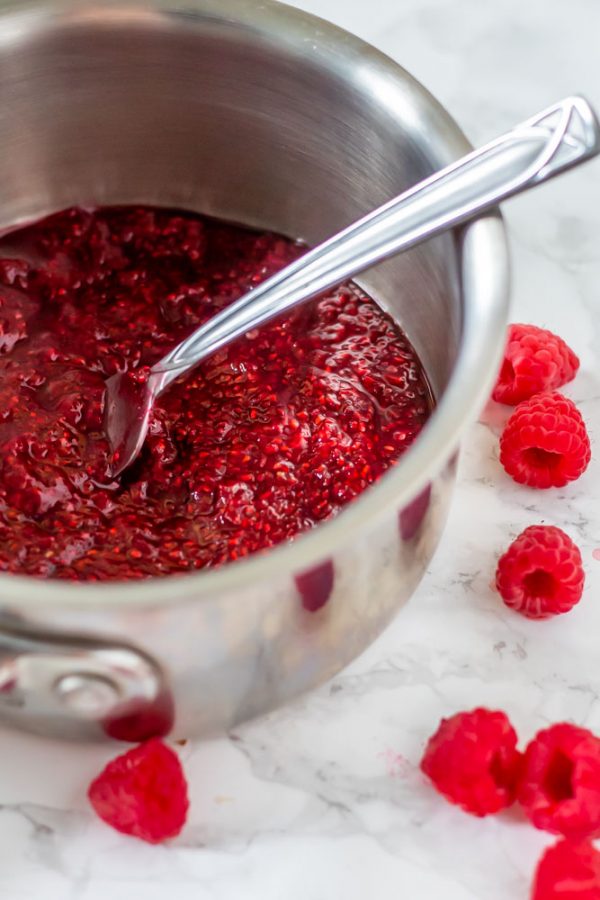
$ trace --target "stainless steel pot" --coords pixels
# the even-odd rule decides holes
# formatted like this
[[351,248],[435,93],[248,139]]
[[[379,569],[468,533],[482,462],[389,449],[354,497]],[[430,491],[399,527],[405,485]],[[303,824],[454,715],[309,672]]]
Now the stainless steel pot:
[[[73,204],[149,203],[183,207],[279,231],[313,244],[468,150],[468,143],[444,109],[400,67],[354,37],[322,21],[268,0],[141,0],[90,3],[76,1],[0,3],[0,230]],[[0,715],[21,726],[66,737],[112,735],[133,740],[174,727],[178,734],[207,734],[272,709],[334,674],[379,634],[410,595],[428,563],[442,531],[453,481],[459,437],[487,397],[499,359],[507,316],[507,255],[502,221],[493,215],[378,267],[361,282],[407,331],[426,367],[440,403],[426,430],[399,464],[334,520],[289,544],[215,571],[138,583],[74,584],[0,575]]]

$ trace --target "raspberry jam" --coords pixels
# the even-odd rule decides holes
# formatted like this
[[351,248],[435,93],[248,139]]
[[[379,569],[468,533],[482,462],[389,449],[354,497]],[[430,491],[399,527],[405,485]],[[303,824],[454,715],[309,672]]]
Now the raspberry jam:
[[419,433],[431,411],[431,395],[421,365],[405,336],[375,302],[353,285],[342,287],[222,350],[168,390],[157,403],[145,448],[134,466],[117,479],[110,478],[110,452],[103,430],[104,378],[118,371],[151,365],[207,318],[298,256],[304,248],[284,238],[185,213],[139,208],[70,209],[0,239],[0,571],[77,580],[135,579],[222,564],[286,540],[332,516],[393,464]]

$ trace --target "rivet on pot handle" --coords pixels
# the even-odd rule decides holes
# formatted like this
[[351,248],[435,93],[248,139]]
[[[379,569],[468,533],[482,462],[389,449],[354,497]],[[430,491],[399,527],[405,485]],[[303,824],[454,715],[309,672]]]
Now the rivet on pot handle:
[[33,731],[78,739],[97,739],[103,735],[129,741],[139,741],[155,735],[164,735],[171,729],[173,718],[173,703],[160,668],[149,656],[130,646],[84,638],[3,628],[0,632],[0,719]]

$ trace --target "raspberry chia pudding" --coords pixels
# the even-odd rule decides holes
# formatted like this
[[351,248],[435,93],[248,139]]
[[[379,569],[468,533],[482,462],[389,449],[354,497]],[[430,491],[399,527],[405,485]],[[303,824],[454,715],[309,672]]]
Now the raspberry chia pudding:
[[0,571],[76,580],[136,579],[219,565],[287,540],[333,515],[379,477],[410,446],[432,411],[431,392],[416,353],[392,319],[353,283],[333,291],[221,351],[172,386],[157,402],[144,450],[134,466],[116,479],[110,476],[111,453],[103,431],[104,381],[117,371],[136,370],[141,374],[206,319],[303,253],[303,247],[278,235],[258,232],[192,214],[139,207],[70,209],[3,237],[0,244]]

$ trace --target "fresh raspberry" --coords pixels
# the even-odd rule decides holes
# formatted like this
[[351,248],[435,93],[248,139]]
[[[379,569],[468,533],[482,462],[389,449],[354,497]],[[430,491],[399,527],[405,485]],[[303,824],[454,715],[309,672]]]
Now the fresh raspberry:
[[185,823],[189,804],[185,777],[178,756],[159,739],[154,738],[113,759],[91,784],[88,790],[88,796],[93,807],[101,819],[121,833],[135,836],[150,843],[159,843],[178,834]]
[[506,715],[500,712],[480,708],[469,712],[462,712],[442,721],[437,731],[430,739],[421,763],[421,769],[430,778],[437,790],[451,802],[458,805],[468,812],[480,817],[497,812],[514,802],[522,758],[516,748],[517,736]]
[[562,339],[548,330],[525,324],[511,324],[508,329],[507,341],[501,370],[492,397],[498,402],[510,405],[514,405],[532,397],[535,393],[557,389],[573,379],[579,367],[579,359]]
[[531,900],[600,900],[600,854],[589,841],[579,843],[566,840],[562,840],[545,851],[538,865],[534,881]]
[[567,534],[558,527],[538,525],[526,528],[516,539],[500,559],[496,571],[496,586],[506,605],[512,609],[530,618],[539,619],[567,612],[581,600],[585,578],[580,551]]
[[586,469],[591,457],[590,445],[584,421],[573,402],[558,393],[540,393],[519,405],[508,420],[500,441],[500,460],[506,471],[517,482],[538,488],[561,487],[578,478]]
[[526,749],[522,774],[518,790],[518,799],[534,827],[575,839],[586,839],[600,834],[600,740],[586,729],[566,723],[561,723],[539,732]]

